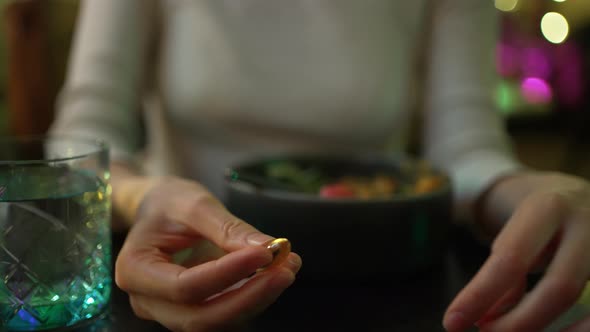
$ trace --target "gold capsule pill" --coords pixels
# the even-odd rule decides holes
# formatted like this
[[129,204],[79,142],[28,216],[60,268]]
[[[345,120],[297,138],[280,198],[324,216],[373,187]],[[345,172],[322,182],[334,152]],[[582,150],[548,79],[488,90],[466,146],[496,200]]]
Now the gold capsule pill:
[[263,244],[262,245],[272,252],[273,258],[272,262],[263,268],[264,269],[281,264],[286,260],[288,256],[291,251],[291,245],[289,240],[285,238],[279,238],[272,240],[268,241]]

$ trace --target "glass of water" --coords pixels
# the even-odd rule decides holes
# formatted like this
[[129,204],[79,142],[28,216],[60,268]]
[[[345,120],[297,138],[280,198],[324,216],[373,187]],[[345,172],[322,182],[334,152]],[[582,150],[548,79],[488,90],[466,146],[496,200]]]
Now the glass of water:
[[108,149],[103,143],[90,140],[61,137],[27,138],[0,139],[0,330],[29,331],[71,328],[99,317],[107,312],[112,283],[111,274],[110,198]]

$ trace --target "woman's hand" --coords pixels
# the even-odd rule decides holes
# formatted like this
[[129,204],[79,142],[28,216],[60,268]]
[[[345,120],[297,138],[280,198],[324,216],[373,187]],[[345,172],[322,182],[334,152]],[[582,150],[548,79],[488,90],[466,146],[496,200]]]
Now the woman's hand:
[[[488,195],[498,208],[506,208],[511,200],[516,209],[493,243],[490,256],[469,284],[461,291],[448,308],[444,318],[444,325],[449,332],[462,331],[476,324],[484,331],[541,331],[551,323],[554,319],[573,305],[580,295],[590,277],[590,183],[580,178],[552,173],[528,173],[508,178],[496,185]],[[547,265],[544,276],[532,291],[524,297],[527,274],[540,265]],[[584,331],[590,322],[586,320],[568,332]]]
[[[239,323],[259,313],[275,301],[284,290],[292,284],[301,265],[300,257],[292,252],[284,263],[256,273],[258,269],[272,262],[272,253],[261,244],[273,238],[261,233],[253,227],[230,214],[208,191],[196,183],[175,178],[164,178],[153,184],[141,202],[138,212],[134,214],[136,220],[117,259],[115,271],[117,284],[130,295],[130,301],[134,311],[141,318],[157,321],[173,331],[210,331]],[[182,262],[175,261],[175,254],[187,248],[193,248],[192,254]]]

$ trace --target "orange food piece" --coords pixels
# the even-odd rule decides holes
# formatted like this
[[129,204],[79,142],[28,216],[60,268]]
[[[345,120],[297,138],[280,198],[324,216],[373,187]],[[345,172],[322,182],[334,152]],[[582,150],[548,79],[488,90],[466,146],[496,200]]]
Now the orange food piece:
[[415,193],[422,194],[432,192],[439,188],[442,185],[443,181],[442,177],[434,175],[427,175],[421,177],[416,183],[414,187]]
[[377,175],[374,179],[372,184],[374,191],[377,195],[383,196],[387,196],[393,194],[396,188],[396,184],[393,178],[389,176],[381,175]]

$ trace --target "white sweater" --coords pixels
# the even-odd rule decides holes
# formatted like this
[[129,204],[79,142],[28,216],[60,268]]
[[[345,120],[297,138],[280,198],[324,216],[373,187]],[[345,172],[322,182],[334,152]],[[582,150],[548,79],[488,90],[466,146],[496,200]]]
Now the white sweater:
[[[491,1],[471,0],[434,0],[432,8],[427,0],[398,1],[385,0],[86,0],[82,5],[66,83],[62,91],[53,132],[96,137],[109,142],[114,159],[129,159],[137,155],[146,139],[151,172],[180,172],[207,185],[217,194],[221,194],[222,173],[225,166],[247,156],[279,152],[326,151],[396,153],[405,147],[414,97],[421,96],[424,106],[424,140],[426,157],[452,175],[458,203],[468,205],[495,177],[519,167],[512,156],[500,118],[493,105],[494,63],[497,17]],[[426,78],[420,93],[416,94],[416,66],[419,48],[426,49]],[[147,131],[142,129],[142,113]]]

